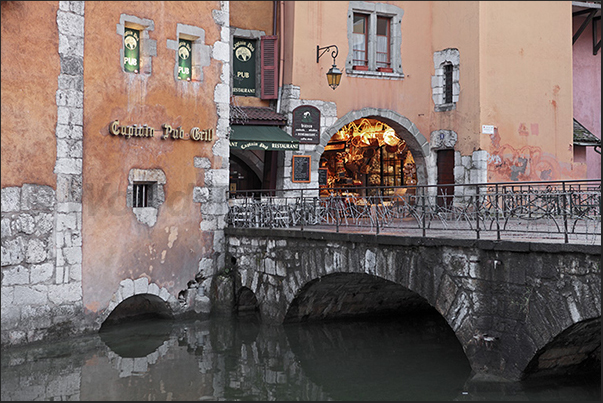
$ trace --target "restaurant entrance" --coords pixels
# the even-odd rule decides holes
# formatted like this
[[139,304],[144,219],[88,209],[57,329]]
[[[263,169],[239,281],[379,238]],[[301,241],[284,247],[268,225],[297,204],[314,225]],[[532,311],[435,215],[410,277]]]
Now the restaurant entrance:
[[414,193],[415,189],[405,187],[417,184],[417,176],[415,160],[406,143],[390,126],[376,119],[363,118],[352,122],[340,129],[330,140],[326,145],[320,161],[320,168],[327,168],[327,183],[323,188],[340,188],[348,192],[363,196],[379,195],[384,196],[402,195],[408,193]]

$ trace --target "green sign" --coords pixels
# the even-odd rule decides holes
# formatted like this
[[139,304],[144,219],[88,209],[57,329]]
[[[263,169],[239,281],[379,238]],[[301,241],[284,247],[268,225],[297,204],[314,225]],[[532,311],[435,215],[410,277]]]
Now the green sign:
[[126,28],[124,34],[124,70],[127,72],[139,73],[140,57],[140,31],[135,29]]
[[192,65],[191,61],[192,59],[191,55],[192,45],[192,41],[183,39],[179,39],[178,56],[178,79],[183,80],[191,81],[191,73]]
[[233,47],[233,95],[250,96],[256,96],[256,70],[255,41],[242,39],[235,39]]

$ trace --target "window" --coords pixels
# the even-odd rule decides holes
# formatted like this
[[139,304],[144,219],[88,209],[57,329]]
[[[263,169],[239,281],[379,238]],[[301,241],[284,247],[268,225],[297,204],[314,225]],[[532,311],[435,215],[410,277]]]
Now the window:
[[434,111],[448,111],[456,109],[456,104],[458,101],[460,93],[459,74],[460,57],[458,49],[449,48],[441,51],[434,52],[434,64],[435,74],[432,78],[432,98],[435,104]]
[[123,42],[124,50],[124,71],[129,72],[138,73],[140,64],[140,30],[135,29],[126,27],[124,31],[124,44]]
[[178,23],[176,31],[176,39],[167,39],[167,49],[174,51],[174,79],[178,82],[199,82],[203,81],[203,66],[209,65],[211,57],[211,47],[205,44],[205,30],[199,27]]
[[399,78],[403,78],[401,58],[401,25],[403,10],[396,6],[390,4],[350,1],[348,9],[348,25],[349,51],[346,61],[346,74],[353,76]]
[[390,58],[390,25],[391,18],[381,17],[377,17],[377,42],[376,55],[377,71],[383,71],[392,72]]
[[156,41],[150,38],[150,31],[154,31],[154,23],[152,20],[140,18],[132,15],[122,14],[120,17],[120,21],[117,25],[117,34],[122,36],[122,44],[120,50],[121,67],[124,72],[131,73],[149,75],[152,73],[152,57],[157,56]]
[[132,212],[140,223],[151,227],[155,225],[160,207],[165,201],[164,185],[166,184],[166,177],[164,172],[160,169],[138,169],[134,168],[130,170],[128,177],[128,186],[126,196],[126,205],[132,209]]
[[448,63],[444,65],[444,103],[452,103],[453,97],[453,68],[452,64]]
[[368,16],[363,14],[354,14],[353,35],[353,63],[354,69],[364,70],[368,69],[367,49],[368,43],[367,31],[368,21]]
[[192,40],[180,39],[178,47],[178,79],[182,80],[191,81],[192,64]]
[[132,192],[133,196],[133,201],[132,206],[135,208],[150,207],[152,203],[151,204],[153,193],[153,183],[134,183]]

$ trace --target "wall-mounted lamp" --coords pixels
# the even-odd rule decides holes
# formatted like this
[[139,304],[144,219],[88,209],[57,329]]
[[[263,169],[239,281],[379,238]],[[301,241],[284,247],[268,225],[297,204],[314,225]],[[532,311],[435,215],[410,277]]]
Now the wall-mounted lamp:
[[[317,64],[321,56],[331,48],[333,47],[336,49],[332,51],[331,55],[333,58],[333,64],[331,68],[327,73],[327,79],[329,85],[333,90],[337,88],[341,80],[342,72],[337,68],[335,60],[338,54],[338,49],[336,45],[331,45],[326,47],[320,48],[317,44]],[[322,50],[322,53],[319,52]]]

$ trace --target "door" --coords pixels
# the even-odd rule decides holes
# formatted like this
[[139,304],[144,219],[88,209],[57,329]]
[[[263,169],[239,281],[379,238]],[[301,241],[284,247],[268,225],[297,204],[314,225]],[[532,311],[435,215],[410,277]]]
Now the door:
[[454,149],[447,149],[445,150],[439,150],[437,156],[438,185],[437,200],[438,207],[449,208],[452,206],[454,191]]

